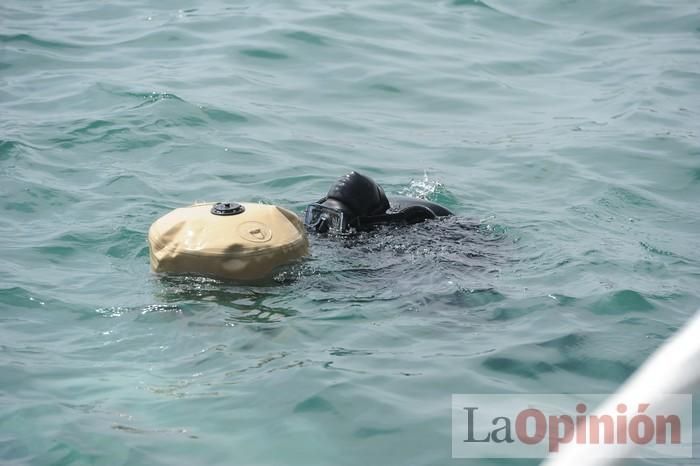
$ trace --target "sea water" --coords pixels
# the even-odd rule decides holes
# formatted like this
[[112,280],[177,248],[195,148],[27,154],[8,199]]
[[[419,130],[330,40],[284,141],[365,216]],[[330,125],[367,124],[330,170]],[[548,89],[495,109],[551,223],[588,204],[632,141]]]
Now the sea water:
[[[6,0],[0,7],[0,456],[1,464],[123,465],[536,465],[538,460],[451,459],[451,394],[611,393],[700,307],[700,9],[696,1],[457,0],[417,1],[115,1],[111,2]],[[410,195],[442,203],[457,214],[453,219],[402,228],[385,228],[350,240],[311,237],[311,257],[263,284],[243,285],[194,276],[154,276],[149,270],[146,236],[150,223],[171,209],[196,201],[228,200],[279,204],[297,212],[324,195],[333,180],[353,169],[375,178],[390,195]],[[633,464],[673,464],[648,458]]]

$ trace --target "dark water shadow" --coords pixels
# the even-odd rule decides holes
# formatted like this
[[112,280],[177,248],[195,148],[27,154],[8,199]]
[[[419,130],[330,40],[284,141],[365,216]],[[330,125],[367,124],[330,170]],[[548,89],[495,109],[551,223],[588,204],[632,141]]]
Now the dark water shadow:
[[314,235],[310,237],[311,255],[303,261],[280,268],[269,278],[253,282],[239,283],[206,276],[187,274],[180,275],[166,274],[157,276],[157,299],[161,302],[191,309],[215,309],[226,314],[225,321],[233,324],[250,323],[274,323],[296,316],[304,316],[330,311],[353,314],[352,306],[373,307],[389,306],[398,310],[416,307],[469,307],[482,305],[481,291],[488,290],[487,304],[504,298],[492,285],[494,273],[508,261],[504,252],[507,236],[505,228],[493,228],[468,219],[454,217],[410,226],[388,226],[350,236]]

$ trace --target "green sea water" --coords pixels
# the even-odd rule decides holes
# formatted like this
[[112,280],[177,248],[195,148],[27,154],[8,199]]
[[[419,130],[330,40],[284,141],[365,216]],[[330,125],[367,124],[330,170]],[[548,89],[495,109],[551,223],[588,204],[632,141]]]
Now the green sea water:
[[[454,393],[611,393],[700,306],[700,6],[692,0],[372,1],[130,1],[98,2],[5,0],[0,9],[0,463],[10,465],[536,465],[538,460],[451,459],[450,397]],[[443,203],[458,215],[450,220],[366,234],[349,244],[328,238],[311,238],[312,257],[262,285],[240,285],[197,276],[157,277],[149,271],[146,234],[151,222],[171,209],[198,200],[236,200],[279,204],[298,212],[323,195],[335,179],[353,168],[374,177],[390,195],[411,195]],[[628,464],[699,464],[648,459]],[[695,429],[700,433],[700,410],[695,403]]]

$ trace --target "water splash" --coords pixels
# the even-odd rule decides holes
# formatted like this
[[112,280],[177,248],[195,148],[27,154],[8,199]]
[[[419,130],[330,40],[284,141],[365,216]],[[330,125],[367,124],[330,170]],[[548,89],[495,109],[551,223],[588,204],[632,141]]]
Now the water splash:
[[424,175],[422,179],[417,180],[411,179],[408,186],[400,191],[399,194],[420,199],[432,200],[445,191],[444,185],[437,179],[429,177],[427,171],[424,171]]

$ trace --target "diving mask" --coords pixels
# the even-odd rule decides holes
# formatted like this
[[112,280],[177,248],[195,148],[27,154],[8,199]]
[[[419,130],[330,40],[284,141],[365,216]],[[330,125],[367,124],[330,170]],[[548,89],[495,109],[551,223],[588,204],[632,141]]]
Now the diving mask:
[[346,212],[340,209],[327,206],[317,203],[309,204],[305,212],[304,224],[320,233],[331,231],[335,233],[342,233],[348,231],[350,226],[349,217]]

